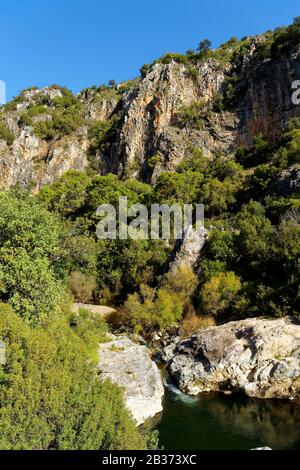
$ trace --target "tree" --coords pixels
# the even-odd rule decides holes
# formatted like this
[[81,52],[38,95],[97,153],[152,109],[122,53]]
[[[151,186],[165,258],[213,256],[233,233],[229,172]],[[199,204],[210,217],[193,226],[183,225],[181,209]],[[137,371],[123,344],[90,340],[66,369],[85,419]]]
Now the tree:
[[235,181],[230,178],[225,178],[224,182],[216,178],[208,178],[201,188],[202,201],[205,205],[205,209],[209,215],[218,215],[227,210],[236,202],[236,195],[239,190],[241,185],[241,181]]
[[108,83],[111,88],[115,88],[116,86],[117,85],[115,80],[114,79],[110,79]]
[[170,271],[164,276],[162,284],[165,290],[169,291],[171,293],[176,294],[178,298],[183,305],[188,305],[191,301],[195,293],[196,289],[198,285],[198,277],[190,266],[182,264],[175,269]]
[[219,230],[215,229],[212,234],[208,245],[209,255],[214,259],[229,263],[235,256],[235,237],[233,233],[229,231],[223,230]]
[[142,78],[145,78],[151,67],[151,65],[149,64],[144,64],[140,69],[140,73]]
[[93,318],[79,314],[71,328],[65,316],[58,317],[47,325],[47,329],[41,328],[30,328],[9,306],[0,304],[0,336],[6,345],[6,366],[0,366],[0,419],[1,425],[0,448],[4,450],[119,450],[146,449],[146,441],[136,428],[124,406],[122,391],[116,386],[107,381],[103,382],[96,377],[95,362],[89,352],[96,352],[104,330],[99,317]]
[[214,277],[203,286],[201,297],[202,301],[202,307],[205,313],[213,315],[218,316],[226,310],[230,305],[240,290],[241,288],[241,283],[240,279],[236,276],[234,272],[226,272]]
[[250,258],[255,259],[259,258],[262,260],[266,260],[270,252],[270,242],[274,231],[270,220],[265,215],[265,211],[261,204],[255,201],[250,201],[249,203],[243,206],[241,211],[237,217],[237,223],[240,233],[237,242],[243,255],[249,256]]
[[162,287],[156,291],[146,286],[142,286],[140,294],[137,293],[130,295],[124,305],[125,314],[129,325],[137,332],[144,332],[144,334],[152,330],[158,329],[162,331],[172,327],[178,323],[182,318],[184,307],[183,303],[176,293],[170,291],[163,287]]
[[16,311],[30,323],[35,324],[45,321],[48,317],[56,313],[63,295],[64,265],[65,254],[62,241],[62,228],[57,217],[49,212],[35,200],[31,198],[0,193],[0,230],[1,234],[0,245],[0,299],[4,300],[12,305]]
[[174,204],[172,203],[183,204],[198,202],[199,189],[203,181],[203,175],[197,172],[187,171],[183,173],[162,173],[158,179],[155,188],[156,200],[161,203]]
[[39,199],[43,201],[51,211],[57,212],[65,216],[73,215],[76,211],[84,205],[85,201],[87,188],[90,183],[90,178],[84,173],[79,171],[71,170],[63,175],[59,180],[52,184],[44,186],[39,194]]
[[298,16],[294,18],[293,23],[294,25],[299,26],[300,24],[300,16]]
[[199,43],[198,48],[199,53],[204,57],[206,57],[209,50],[211,49],[212,43],[210,40],[206,39],[204,39]]

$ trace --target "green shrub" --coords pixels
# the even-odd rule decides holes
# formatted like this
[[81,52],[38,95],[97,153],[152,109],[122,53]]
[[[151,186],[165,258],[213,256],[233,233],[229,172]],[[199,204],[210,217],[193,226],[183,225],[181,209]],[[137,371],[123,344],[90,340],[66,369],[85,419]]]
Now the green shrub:
[[5,140],[8,145],[12,145],[15,139],[15,138],[14,134],[10,131],[8,127],[4,122],[0,122],[0,140]]
[[46,328],[30,328],[7,306],[0,303],[0,336],[5,343],[7,361],[6,365],[0,368],[0,417],[1,423],[0,446],[2,450],[69,450],[146,449],[146,439],[139,433],[124,407],[122,392],[114,385],[96,378],[95,361],[91,360],[90,351],[96,351],[103,334],[103,327],[94,319],[80,315],[72,328],[65,318],[61,317],[49,323]]
[[214,98],[213,103],[213,110],[218,113],[224,111],[225,106],[224,105],[224,98],[222,94],[221,93],[217,93]]
[[86,198],[86,191],[91,181],[89,177],[83,172],[74,170],[70,170],[63,175],[59,180],[52,184],[44,186],[39,193],[38,198],[45,203],[50,210],[57,212],[65,216],[69,216],[74,214],[84,205]]
[[175,116],[174,121],[175,125],[181,128],[188,127],[195,129],[201,130],[204,124],[204,120],[207,116],[207,112],[205,109],[204,103],[200,102],[195,102],[188,106],[182,106]]
[[209,162],[208,158],[204,156],[203,149],[190,145],[188,149],[189,155],[178,165],[177,170],[179,173],[186,172],[193,172],[204,173],[207,169]]
[[228,272],[226,273],[222,273],[218,276],[212,278],[211,280],[204,284],[201,295],[202,303],[202,308],[205,313],[215,316],[217,316],[224,312],[230,305],[234,300],[241,288],[241,283],[239,278],[232,272]]

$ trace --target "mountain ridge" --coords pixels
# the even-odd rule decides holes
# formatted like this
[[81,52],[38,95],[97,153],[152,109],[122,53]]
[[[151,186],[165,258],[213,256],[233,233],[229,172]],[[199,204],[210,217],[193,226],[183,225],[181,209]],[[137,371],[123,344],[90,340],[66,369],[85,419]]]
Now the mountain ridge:
[[203,151],[204,157],[213,158],[219,153],[231,159],[240,147],[250,148],[259,133],[271,143],[279,143],[288,122],[293,118],[300,116],[300,108],[292,103],[293,83],[300,75],[300,27],[296,18],[293,25],[257,36],[244,38],[240,41],[233,38],[216,50],[210,50],[207,44],[197,51],[188,51],[186,55],[176,54],[167,54],[152,64],[143,66],[140,78],[117,85],[112,81],[109,86],[94,87],[84,90],[75,96],[65,88],[56,86],[27,89],[11,102],[0,108],[0,187],[6,189],[18,183],[24,187],[32,186],[36,191],[46,184],[53,182],[68,170],[87,170],[102,175],[114,173],[122,177],[134,177],[153,184],[163,171],[176,171],[177,166],[186,158]]

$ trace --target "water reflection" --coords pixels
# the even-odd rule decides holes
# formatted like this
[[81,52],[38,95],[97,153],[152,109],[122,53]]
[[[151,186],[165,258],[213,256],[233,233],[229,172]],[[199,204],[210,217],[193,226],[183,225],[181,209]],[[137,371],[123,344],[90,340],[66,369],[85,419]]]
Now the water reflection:
[[166,395],[163,417],[158,426],[161,438],[161,444],[167,449],[247,449],[266,445],[274,449],[300,449],[300,406],[289,402],[278,400],[266,400],[250,399],[246,397],[234,395],[228,396],[217,394],[203,395],[196,399],[187,397],[169,388]]

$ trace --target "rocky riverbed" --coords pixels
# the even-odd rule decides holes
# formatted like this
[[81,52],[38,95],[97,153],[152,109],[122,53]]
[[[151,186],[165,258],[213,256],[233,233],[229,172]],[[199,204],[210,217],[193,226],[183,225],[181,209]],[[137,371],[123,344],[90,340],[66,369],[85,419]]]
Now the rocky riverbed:
[[175,385],[184,393],[195,396],[203,392],[218,391],[228,393],[235,391],[244,392],[248,397],[267,398],[281,398],[298,399],[300,394],[300,325],[295,324],[288,318],[273,320],[255,319],[233,322],[199,331],[187,339],[182,341],[178,339],[164,349],[163,357],[167,365],[168,371]]
[[[256,398],[277,398],[298,400],[300,395],[300,325],[293,323],[289,317],[275,320],[258,319],[254,318],[200,330],[187,339],[174,338],[168,346],[164,347],[162,356],[169,374],[169,380],[182,392],[187,395],[196,396],[206,392],[222,392],[228,394],[234,392],[241,392],[245,395]],[[109,335],[109,341],[100,345],[99,352],[99,368],[103,380],[107,378],[124,389],[125,402],[138,426],[163,411],[164,388],[160,371],[152,358],[150,349],[144,345],[137,343],[125,336]]]

